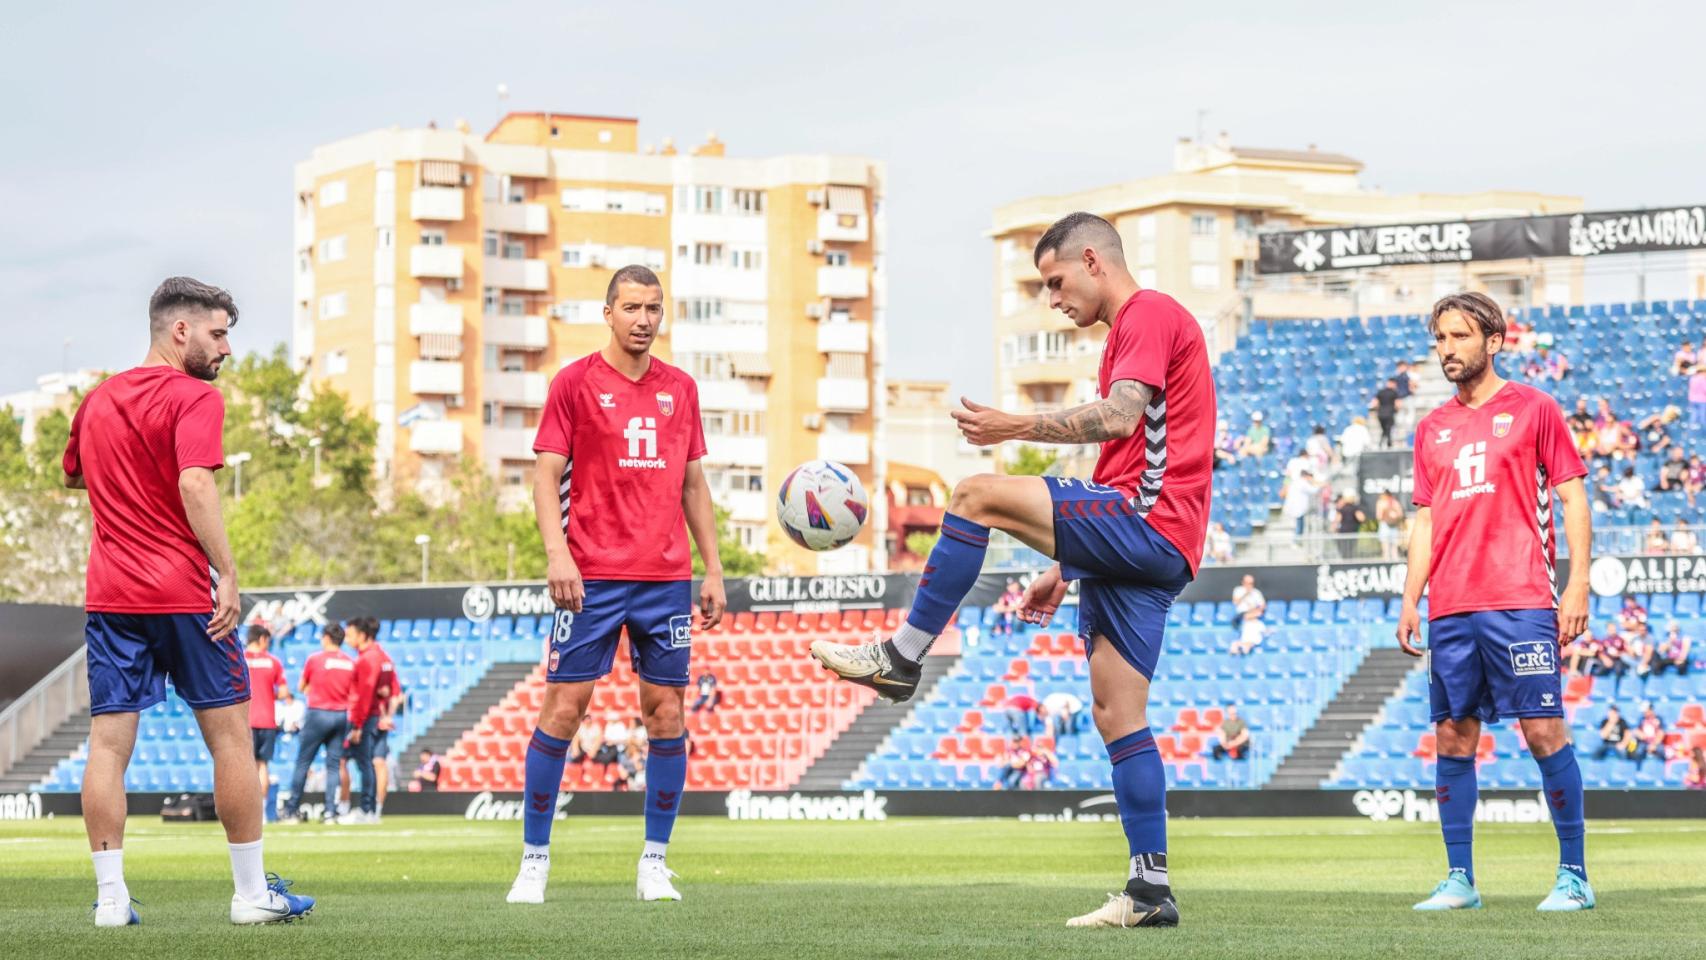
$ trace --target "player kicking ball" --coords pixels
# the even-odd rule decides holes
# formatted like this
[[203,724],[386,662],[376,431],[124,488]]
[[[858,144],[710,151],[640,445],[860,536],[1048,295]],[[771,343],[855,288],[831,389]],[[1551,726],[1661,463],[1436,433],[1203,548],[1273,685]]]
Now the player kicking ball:
[[682,705],[689,678],[693,605],[689,530],[706,564],[699,602],[706,630],[719,623],[725,603],[712,502],[700,461],[706,452],[696,385],[690,375],[650,355],[664,315],[661,284],[651,269],[632,265],[617,270],[608,285],[604,318],[612,333],[606,347],[563,368],[553,379],[535,442],[534,505],[548,560],[548,587],[557,607],[550,640],[545,698],[525,757],[524,853],[508,903],[543,903],[550,864],[550,837],[567,753],[599,679],[608,674],[624,627],[640,685],[641,713],[649,739],[645,808],[645,844],[637,869],[636,894],[641,901],[679,900],[665,856],[686,781],[687,753]]
[[1080,582],[1079,633],[1087,640],[1095,721],[1105,743],[1129,856],[1127,886],[1099,909],[1070,921],[1068,926],[1174,926],[1180,919],[1168,880],[1164,767],[1145,715],[1150,684],[1162,646],[1166,613],[1199,566],[1209,509],[1215,398],[1203,335],[1195,319],[1170,296],[1140,288],[1125,265],[1119,235],[1106,220],[1077,212],[1052,225],[1035,246],[1034,260],[1049,292],[1050,303],[1081,328],[1109,325],[1098,381],[1101,400],[1058,413],[1016,416],[969,402],[953,414],[968,441],[986,446],[1010,440],[1102,446],[1091,482],[1059,477],[973,476],[956,486],[905,625],[889,640],[857,646],[818,641],[811,655],[844,679],[870,687],[894,703],[909,700],[918,686],[921,659],[952,617],[980,573],[991,528],[1001,529],[1059,562],[1027,587],[1021,616],[1031,623],[1048,623],[1073,579]]
[[[1543,912],[1592,910],[1596,900],[1585,870],[1583,783],[1563,709],[1558,650],[1587,628],[1592,513],[1584,488],[1585,468],[1555,399],[1540,390],[1502,380],[1493,366],[1506,330],[1503,309],[1483,293],[1460,293],[1443,298],[1433,306],[1430,324],[1444,377],[1457,386],[1457,395],[1421,420],[1414,437],[1414,523],[1398,638],[1405,653],[1421,657],[1419,599],[1428,589],[1431,717],[1437,734],[1436,792],[1449,874],[1415,910],[1480,909],[1472,857],[1472,834],[1478,798],[1476,756],[1483,723],[1514,716],[1539,767],[1561,851],[1555,886],[1537,908]],[[1561,500],[1572,563],[1560,605],[1556,592],[1552,492]]]

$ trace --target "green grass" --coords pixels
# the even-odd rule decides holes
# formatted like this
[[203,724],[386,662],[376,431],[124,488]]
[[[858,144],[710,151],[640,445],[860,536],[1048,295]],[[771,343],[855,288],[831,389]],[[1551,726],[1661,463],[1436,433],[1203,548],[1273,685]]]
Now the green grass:
[[166,825],[151,817],[131,820],[126,874],[145,921],[138,929],[94,930],[89,918],[94,883],[79,821],[0,822],[0,955],[17,958],[178,957],[288,958],[635,957],[1234,957],[1622,958],[1699,956],[1706,939],[1706,824],[1693,821],[1592,823],[1588,851],[1600,909],[1581,915],[1540,915],[1533,909],[1553,881],[1556,844],[1546,825],[1481,825],[1477,868],[1486,910],[1429,916],[1409,910],[1443,874],[1443,854],[1434,825],[1328,820],[1176,820],[1171,824],[1172,869],[1185,924],[1176,930],[1065,930],[1064,919],[1093,908],[1124,881],[1124,843],[1117,824],[915,819],[873,823],[741,823],[690,817],[678,824],[671,859],[686,899],[676,904],[641,904],[633,899],[633,870],[641,840],[638,818],[584,818],[558,823],[552,884],[545,907],[509,906],[502,901],[519,856],[520,824],[393,816],[379,827],[269,829],[266,862],[320,902],[311,919],[288,927],[235,929],[225,921],[230,882],[222,835],[216,825]]

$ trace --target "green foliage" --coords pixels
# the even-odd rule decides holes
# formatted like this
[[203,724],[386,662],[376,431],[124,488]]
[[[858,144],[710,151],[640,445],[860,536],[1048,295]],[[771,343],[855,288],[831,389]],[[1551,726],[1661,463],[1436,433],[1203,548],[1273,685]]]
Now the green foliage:
[[[715,522],[718,533],[718,555],[722,564],[725,579],[758,575],[762,572],[764,564],[763,556],[742,546],[735,534],[734,528],[730,520],[730,512],[722,507],[714,505]],[[703,575],[704,564],[696,544],[692,544],[692,570],[695,575]]]
[[930,532],[916,531],[905,536],[905,547],[911,553],[920,557],[928,557],[940,537],[940,532]]
[[1019,445],[1012,459],[1006,462],[1006,472],[1011,475],[1030,476],[1042,476],[1059,458],[1058,452],[1029,445]]

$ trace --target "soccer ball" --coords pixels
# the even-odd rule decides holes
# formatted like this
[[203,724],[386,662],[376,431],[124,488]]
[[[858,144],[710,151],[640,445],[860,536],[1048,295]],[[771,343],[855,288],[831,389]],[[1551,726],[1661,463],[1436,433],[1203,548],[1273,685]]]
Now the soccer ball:
[[796,467],[782,483],[777,499],[777,518],[783,529],[794,542],[811,551],[828,551],[844,546],[857,535],[870,512],[867,495],[858,477],[845,465],[828,460],[813,460]]

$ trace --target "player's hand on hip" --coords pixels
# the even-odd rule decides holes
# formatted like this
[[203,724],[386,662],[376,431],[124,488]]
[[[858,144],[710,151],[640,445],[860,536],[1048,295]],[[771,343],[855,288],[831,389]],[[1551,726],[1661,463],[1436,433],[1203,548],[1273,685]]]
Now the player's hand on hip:
[[233,576],[220,579],[215,592],[215,608],[207,629],[209,637],[215,640],[223,639],[235,630],[240,616],[240,600],[238,587]]
[[362,732],[361,727],[355,727],[350,730],[346,740],[346,745],[355,745],[360,743]]
[[1059,565],[1054,565],[1027,585],[1019,612],[1020,620],[1040,626],[1048,625],[1067,592],[1068,583],[1061,578]]
[[1400,648],[1406,653],[1415,657],[1422,656],[1420,622],[1419,612],[1415,605],[1405,603],[1399,618],[1396,635]]
[[951,411],[951,415],[967,441],[977,446],[991,446],[1017,437],[1020,431],[1015,419],[1000,411],[977,403],[962,396],[961,402],[965,409]]
[[1585,581],[1573,582],[1567,585],[1561,596],[1558,620],[1559,633],[1558,638],[1560,645],[1570,642],[1585,632],[1588,626],[1589,584]]
[[577,614],[581,612],[585,594],[585,586],[577,566],[569,555],[549,560],[548,565],[547,576],[550,595],[558,607],[567,609]]
[[707,575],[702,582],[699,600],[699,608],[702,618],[701,629],[708,630],[714,629],[720,622],[726,609],[726,596],[723,580],[720,575]]

